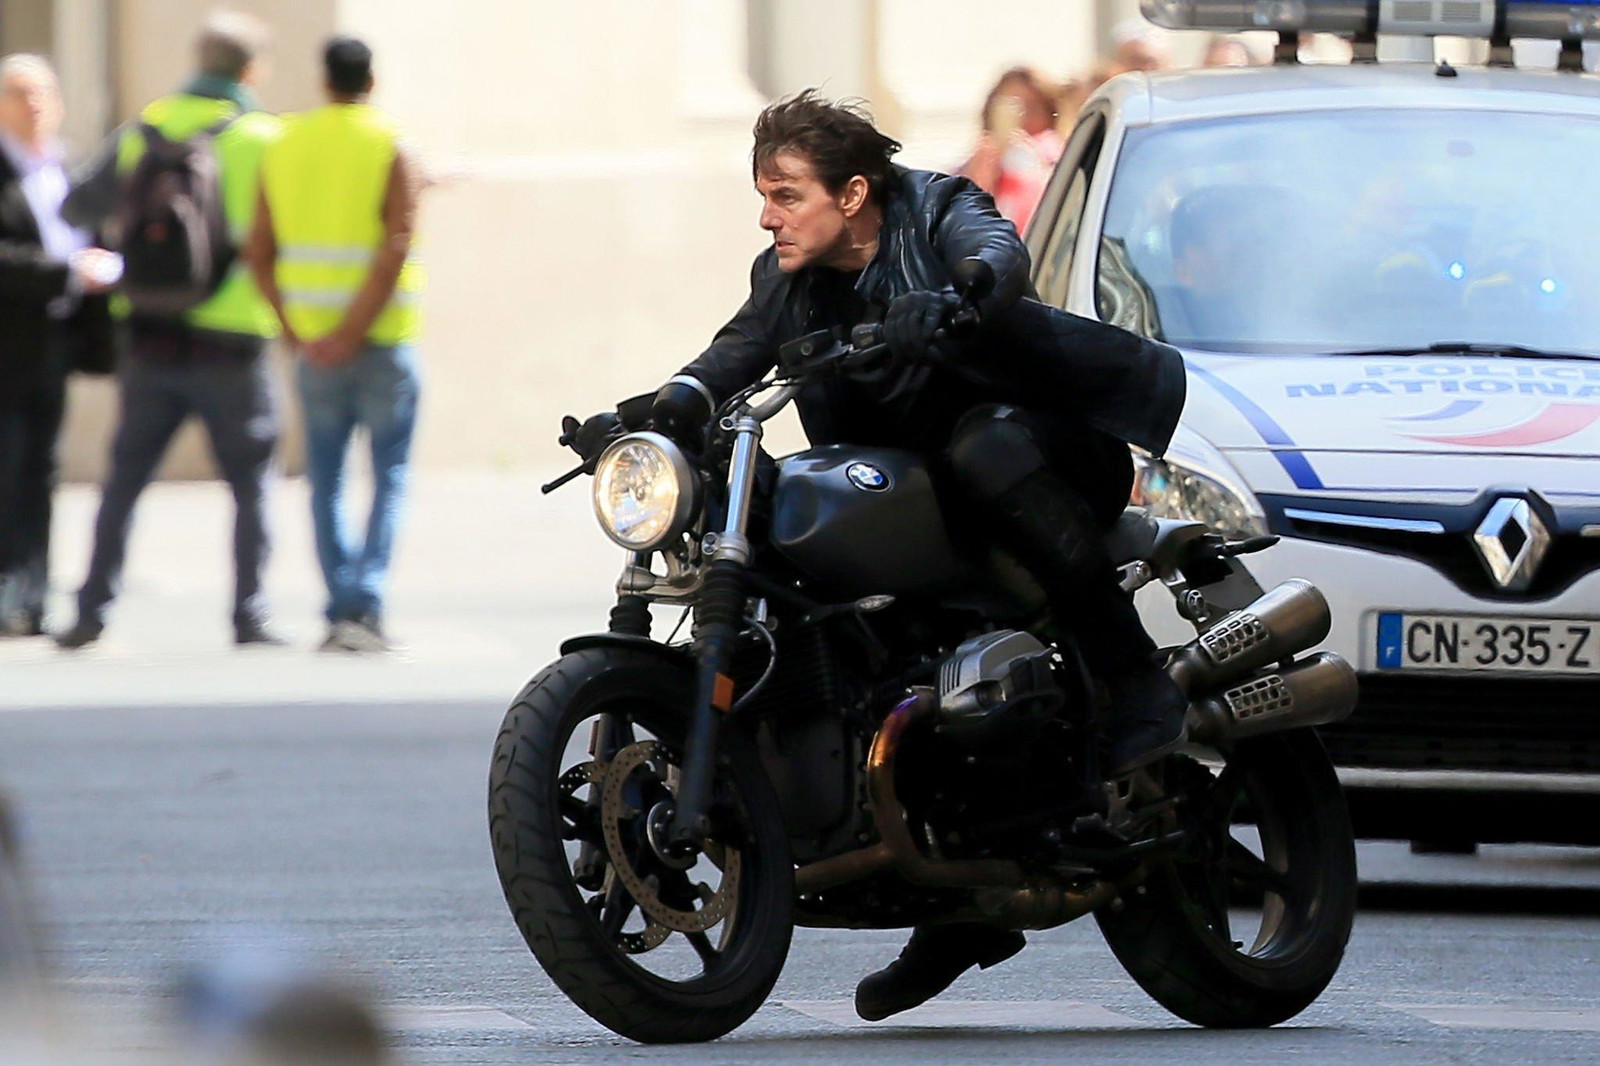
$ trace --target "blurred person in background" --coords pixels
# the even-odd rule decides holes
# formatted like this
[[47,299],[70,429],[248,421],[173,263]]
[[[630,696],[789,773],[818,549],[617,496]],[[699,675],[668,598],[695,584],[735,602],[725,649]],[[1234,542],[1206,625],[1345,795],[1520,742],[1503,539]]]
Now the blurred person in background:
[[1109,56],[1103,56],[1090,71],[1085,81],[1085,98],[1112,78],[1124,73],[1140,71],[1155,72],[1171,69],[1172,61],[1169,39],[1163,31],[1141,19],[1129,19],[1117,24],[1111,31],[1112,51]]
[[1157,72],[1172,69],[1171,46],[1165,32],[1142,19],[1129,19],[1117,24],[1112,31],[1113,51],[1107,63],[1103,81],[1122,73],[1133,71]]
[[[257,278],[300,356],[297,372],[306,425],[313,525],[319,560],[328,593],[326,651],[379,652],[393,648],[383,627],[384,593],[405,486],[421,385],[414,345],[420,331],[421,268],[410,255],[423,173],[390,120],[367,102],[374,84],[371,49],[352,37],[334,37],[323,50],[328,105],[293,117],[283,138],[268,151],[249,255]],[[373,498],[364,534],[357,542],[348,536],[342,512],[346,452],[357,425],[367,428],[374,477]]]
[[1003,73],[986,98],[981,115],[982,129],[977,147],[958,172],[993,196],[997,209],[1023,233],[1065,144],[1057,126],[1061,90],[1030,68],[1016,66]]
[[1236,37],[1214,33],[1209,39],[1200,64],[1204,67],[1241,67],[1253,65],[1254,60],[1248,48],[1243,41]]
[[1082,108],[1095,87],[1088,77],[1074,77],[1066,80],[1059,88],[1057,109],[1058,113],[1057,131],[1063,143],[1075,127]]
[[[240,261],[234,260],[218,275],[213,292],[191,308],[168,315],[135,310],[127,317],[128,351],[118,370],[122,406],[96,524],[89,574],[78,595],[78,622],[57,638],[62,649],[75,650],[99,639],[108,607],[119,591],[133,509],[181,424],[192,414],[204,422],[216,458],[235,500],[233,632],[238,645],[283,645],[270,626],[261,582],[269,544],[263,499],[279,428],[266,353],[267,343],[278,334],[277,320]],[[218,168],[224,240],[239,246],[248,232],[262,151],[279,134],[279,120],[258,110],[252,88],[264,73],[268,31],[262,22],[240,13],[222,12],[209,17],[197,40],[198,71],[180,91],[155,100],[141,112],[139,121],[117,134],[101,162],[73,192],[66,207],[72,217],[97,221],[114,215],[129,216],[147,154],[205,138]],[[131,258],[130,233],[123,233],[122,248]]]
[[0,57],[0,637],[43,634],[52,503],[57,467],[57,439],[65,408],[66,381],[70,369],[110,370],[112,346],[111,322],[104,293],[117,271],[116,255],[95,247],[92,234],[62,221],[60,210],[69,188],[56,135],[64,112],[56,75],[46,60],[36,55],[18,54]]

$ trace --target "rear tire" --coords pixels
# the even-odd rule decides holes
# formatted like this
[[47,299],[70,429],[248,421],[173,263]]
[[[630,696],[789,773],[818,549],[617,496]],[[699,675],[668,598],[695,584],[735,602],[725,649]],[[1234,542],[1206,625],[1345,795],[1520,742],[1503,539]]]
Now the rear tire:
[[[1184,795],[1175,824],[1191,834],[1179,853],[1153,867],[1143,883],[1123,892],[1121,907],[1097,911],[1097,920],[1116,957],[1146,992],[1177,1016],[1198,1025],[1229,1028],[1270,1026],[1295,1016],[1320,995],[1340,966],[1354,920],[1357,880],[1353,835],[1337,778],[1319,739],[1308,729],[1241,742],[1228,752],[1220,774],[1183,755],[1167,760],[1160,768],[1168,795]],[[1240,914],[1257,924],[1252,911],[1237,908],[1240,903],[1260,905],[1259,930],[1236,940]],[[1252,824],[1260,847],[1246,843],[1251,830],[1231,831]]]
[[[552,979],[587,1014],[620,1035],[648,1044],[714,1040],[740,1025],[761,1006],[784,965],[792,933],[793,870],[777,802],[746,739],[727,723],[721,731],[712,816],[715,828],[698,866],[683,874],[660,863],[646,842],[648,809],[671,795],[694,680],[689,667],[631,649],[593,648],[567,655],[534,678],[510,707],[496,742],[490,774],[489,817],[493,851],[506,900],[529,948]],[[609,757],[584,753],[584,721],[623,722],[626,735]],[[642,886],[653,904],[674,909],[668,919],[707,923],[702,931],[675,931],[639,904],[627,882]],[[581,846],[600,863],[581,874]],[[720,887],[693,882],[704,870]]]

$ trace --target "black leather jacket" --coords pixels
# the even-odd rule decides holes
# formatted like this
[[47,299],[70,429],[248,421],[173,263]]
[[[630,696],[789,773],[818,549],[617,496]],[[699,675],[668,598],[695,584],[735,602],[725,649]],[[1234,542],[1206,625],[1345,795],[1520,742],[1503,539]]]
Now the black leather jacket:
[[965,178],[897,167],[887,200],[876,255],[854,283],[853,298],[840,283],[844,275],[818,266],[787,274],[779,269],[773,248],[760,253],[752,268],[750,297],[704,352],[681,371],[704,382],[719,403],[772,369],[780,345],[821,328],[848,330],[857,311],[861,321],[877,321],[892,298],[914,290],[952,291],[951,270],[964,258],[978,256],[992,268],[996,283],[980,304],[983,326],[963,343],[955,359],[965,373],[923,365],[901,367],[871,384],[832,375],[815,375],[795,401],[804,427],[813,444],[846,443],[927,449],[942,448],[961,413],[983,403],[1008,403],[1042,411],[1071,412],[1102,431],[1160,453],[1173,431],[1184,395],[1184,371],[1176,351],[1113,327],[1074,316],[1037,302],[1029,278],[1029,256],[1013,225],[996,211],[991,197]]

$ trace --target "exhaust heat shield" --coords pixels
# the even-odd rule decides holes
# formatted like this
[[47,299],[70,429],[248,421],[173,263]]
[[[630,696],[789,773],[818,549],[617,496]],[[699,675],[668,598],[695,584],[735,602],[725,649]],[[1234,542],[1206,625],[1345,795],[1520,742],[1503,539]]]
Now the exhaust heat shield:
[[1308,581],[1293,579],[1274,588],[1243,609],[1228,616],[1177,651],[1167,665],[1168,672],[1186,695],[1193,697],[1211,691],[1262,668],[1287,659],[1327,637],[1331,624],[1331,613],[1323,594]]
[[1211,745],[1227,741],[1241,740],[1287,729],[1330,724],[1346,718],[1354,708],[1359,694],[1356,672],[1341,656],[1323,651],[1283,670],[1254,677],[1216,694],[1192,703],[1188,716],[1190,738],[1198,743]]

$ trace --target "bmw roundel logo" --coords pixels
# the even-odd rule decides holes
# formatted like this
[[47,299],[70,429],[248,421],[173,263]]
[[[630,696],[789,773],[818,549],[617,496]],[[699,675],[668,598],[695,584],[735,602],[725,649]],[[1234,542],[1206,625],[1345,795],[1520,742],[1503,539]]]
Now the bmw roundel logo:
[[864,462],[855,462],[846,467],[846,475],[850,482],[858,488],[870,492],[886,492],[891,486],[891,480],[887,472],[870,463]]

